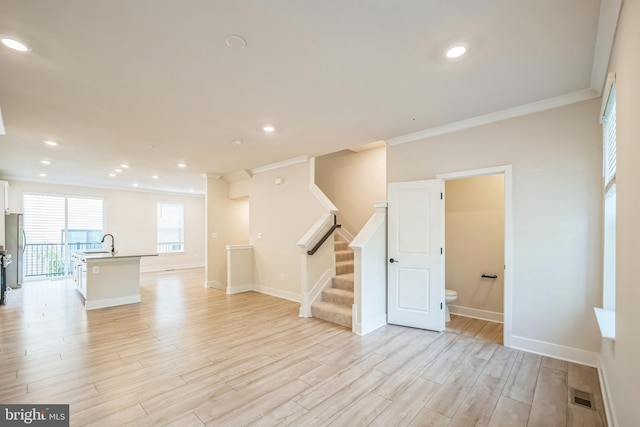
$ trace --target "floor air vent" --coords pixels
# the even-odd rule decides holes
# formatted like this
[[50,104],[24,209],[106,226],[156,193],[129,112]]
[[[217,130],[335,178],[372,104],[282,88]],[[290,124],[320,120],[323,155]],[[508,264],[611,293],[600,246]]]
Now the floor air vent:
[[593,394],[578,390],[574,388],[570,388],[570,393],[571,403],[575,405],[590,409],[596,411],[595,403],[593,399]]

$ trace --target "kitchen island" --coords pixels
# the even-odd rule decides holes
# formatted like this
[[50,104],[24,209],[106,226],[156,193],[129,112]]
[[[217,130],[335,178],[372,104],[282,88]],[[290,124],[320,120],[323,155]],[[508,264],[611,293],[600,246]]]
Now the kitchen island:
[[142,257],[159,255],[155,253],[122,253],[106,251],[79,251],[72,254],[74,272],[73,277],[78,290],[85,300],[85,309],[88,310],[140,302],[140,261]]

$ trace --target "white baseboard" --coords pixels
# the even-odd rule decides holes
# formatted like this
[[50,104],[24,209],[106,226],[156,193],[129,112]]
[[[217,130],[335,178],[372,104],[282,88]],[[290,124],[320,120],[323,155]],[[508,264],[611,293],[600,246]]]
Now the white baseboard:
[[213,288],[225,291],[226,293],[227,286],[217,281],[205,281],[204,283],[204,287],[209,288]]
[[604,368],[603,363],[602,357],[600,356],[598,366],[598,371],[601,393],[603,400],[605,408],[605,414],[607,421],[607,425],[610,427],[617,427],[618,425],[617,419],[612,398],[606,371]]
[[593,367],[598,367],[599,359],[599,353],[560,345],[516,336],[511,336],[511,348],[522,350],[536,354]]
[[354,323],[352,330],[352,332],[358,335],[363,336],[387,324],[387,316],[386,314],[373,319],[371,319],[366,322],[364,328],[362,323]]
[[136,303],[140,303],[141,299],[140,295],[130,295],[132,296],[119,297],[88,301],[85,301],[85,309],[90,310],[103,308]]
[[459,315],[461,316],[479,319],[493,322],[504,323],[504,317],[503,313],[477,309],[466,307],[449,304],[450,313]]
[[251,291],[254,289],[254,285],[250,284],[247,284],[243,285],[235,286],[231,287],[231,286],[226,287],[226,293],[229,294],[233,294]]
[[300,303],[302,298],[301,294],[268,287],[258,285],[254,285],[253,288],[254,291],[269,295],[288,300]]

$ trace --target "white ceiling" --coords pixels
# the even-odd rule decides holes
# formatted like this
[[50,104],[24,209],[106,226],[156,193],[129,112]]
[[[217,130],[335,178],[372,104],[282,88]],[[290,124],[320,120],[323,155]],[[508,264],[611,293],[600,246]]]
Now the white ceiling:
[[[7,134],[0,137],[0,177],[127,188],[137,181],[139,188],[200,193],[204,191],[203,173],[223,174],[250,169],[302,155],[320,155],[441,126],[506,109],[591,88],[601,0],[397,0],[335,0],[313,1],[289,0],[220,1],[202,0],[0,0],[0,35],[17,37],[33,49],[27,53],[14,52],[0,45],[0,104]],[[469,44],[469,52],[461,60],[446,60],[443,50],[458,40]],[[246,49],[232,50],[225,43],[226,36],[240,34],[247,42]],[[132,167],[112,178],[107,175],[125,161]],[[267,122],[276,126],[276,133],[266,135],[260,127]],[[57,140],[60,145],[53,148],[43,145],[45,139]],[[181,160],[189,166],[183,170],[175,165]],[[230,143],[237,139],[243,140],[239,147]],[[41,165],[43,158],[53,164]]]

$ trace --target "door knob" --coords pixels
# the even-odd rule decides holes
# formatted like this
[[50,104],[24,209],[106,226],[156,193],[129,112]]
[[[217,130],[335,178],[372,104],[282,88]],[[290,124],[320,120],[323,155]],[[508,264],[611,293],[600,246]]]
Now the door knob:
[[389,262],[392,263],[396,263],[400,261],[393,259],[395,258],[390,258]]

